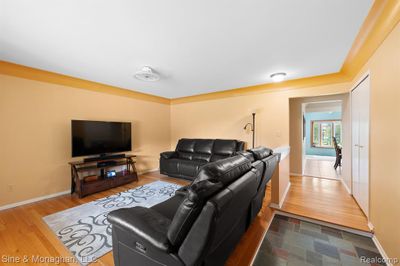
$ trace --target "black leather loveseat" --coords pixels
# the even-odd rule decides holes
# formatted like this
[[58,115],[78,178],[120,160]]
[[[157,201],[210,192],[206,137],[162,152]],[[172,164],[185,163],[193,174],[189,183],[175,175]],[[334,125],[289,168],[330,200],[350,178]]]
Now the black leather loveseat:
[[236,155],[238,151],[242,151],[244,148],[244,142],[235,140],[209,139],[180,139],[176,147],[175,151],[164,152],[160,154],[160,173],[170,176],[193,180],[199,171],[201,166],[203,166],[208,163]]
[[113,211],[108,215],[108,219],[112,225],[113,243],[113,253],[115,265],[150,265],[223,265],[230,254],[255,217],[254,211],[258,212],[265,194],[265,187],[272,174],[279,160],[279,154],[274,154],[266,148],[259,148],[235,156],[210,163],[202,167],[195,180],[189,185],[178,190],[172,198],[150,208],[137,207]]

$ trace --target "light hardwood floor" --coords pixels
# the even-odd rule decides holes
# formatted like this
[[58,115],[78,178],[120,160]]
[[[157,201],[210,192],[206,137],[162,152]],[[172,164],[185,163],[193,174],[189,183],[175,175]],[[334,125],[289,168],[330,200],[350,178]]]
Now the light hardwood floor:
[[[43,221],[41,217],[97,199],[157,180],[161,180],[186,185],[186,181],[163,176],[158,173],[151,173],[139,176],[139,181],[80,199],[66,195],[11,209],[0,212],[0,255],[19,256],[19,257],[36,255],[43,256],[72,256],[68,251]],[[291,177],[291,188],[283,207],[284,211],[316,219],[363,230],[368,229],[366,219],[352,198],[347,193],[340,182],[333,180],[329,180],[307,177]],[[263,208],[228,259],[226,266],[250,265],[259,245],[272,218],[274,210],[268,207],[270,200],[270,186],[268,186]],[[98,262],[91,265],[113,265],[112,251],[100,258]]]
[[341,166],[334,170],[334,166],[336,157],[324,156],[306,156],[305,161],[304,174],[305,176],[318,177],[334,179],[338,179],[337,180],[341,178]]
[[294,214],[339,225],[352,228],[363,231],[369,231],[368,224],[368,220],[359,207],[353,197],[349,194],[340,180],[335,180],[316,178],[305,176],[301,177],[291,177],[291,188],[281,209],[283,211]]

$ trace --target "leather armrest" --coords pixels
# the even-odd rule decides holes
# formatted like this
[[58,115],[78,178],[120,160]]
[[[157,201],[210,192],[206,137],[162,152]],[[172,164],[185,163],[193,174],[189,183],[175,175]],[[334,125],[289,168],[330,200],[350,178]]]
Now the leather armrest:
[[125,208],[113,211],[108,214],[108,221],[113,225],[113,230],[120,229],[137,237],[146,241],[159,250],[167,252],[170,248],[170,244],[167,237],[167,232],[170,225],[171,221],[156,211],[149,208],[139,207],[134,207],[132,208]]
[[176,152],[174,151],[168,151],[160,153],[160,157],[164,158],[165,159],[170,159],[176,157]]
[[181,187],[175,191],[175,194],[180,194],[184,196],[188,193],[188,188],[190,187],[190,183],[189,185]]

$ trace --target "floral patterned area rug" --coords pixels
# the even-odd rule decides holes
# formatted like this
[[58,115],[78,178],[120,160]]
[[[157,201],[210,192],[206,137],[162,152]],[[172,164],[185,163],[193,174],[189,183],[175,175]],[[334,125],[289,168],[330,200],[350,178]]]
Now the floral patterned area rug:
[[62,242],[76,258],[81,265],[87,265],[112,250],[112,241],[111,226],[107,220],[107,216],[110,211],[122,208],[128,208],[137,206],[150,207],[166,200],[173,196],[175,192],[180,186],[176,184],[161,181],[157,181],[125,191],[94,201],[81,205],[44,217],[43,219]]

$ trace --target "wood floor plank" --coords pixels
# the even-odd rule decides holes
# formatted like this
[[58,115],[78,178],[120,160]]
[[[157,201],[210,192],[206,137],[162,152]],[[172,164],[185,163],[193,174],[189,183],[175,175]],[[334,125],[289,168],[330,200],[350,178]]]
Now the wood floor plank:
[[[72,257],[70,253],[42,219],[45,216],[135,187],[159,180],[185,185],[190,182],[184,180],[167,177],[156,172],[140,175],[139,181],[126,185],[85,197],[81,199],[70,195],[65,195],[18,207],[0,212],[0,250],[2,255],[35,256]],[[361,210],[339,181],[305,177],[291,177],[291,188],[281,210],[303,216],[342,225],[361,230],[368,230],[367,221]],[[271,196],[271,187],[268,186],[262,209],[227,261],[226,265],[235,266],[250,265],[252,260],[273,216],[274,210],[268,207]],[[112,266],[114,260],[111,251],[100,258],[94,265]],[[59,265],[78,265],[73,263]]]
[[348,194],[341,181],[309,177],[299,177],[291,176],[291,188],[281,209],[282,211],[323,221],[364,231],[369,231],[367,219],[352,196]]

